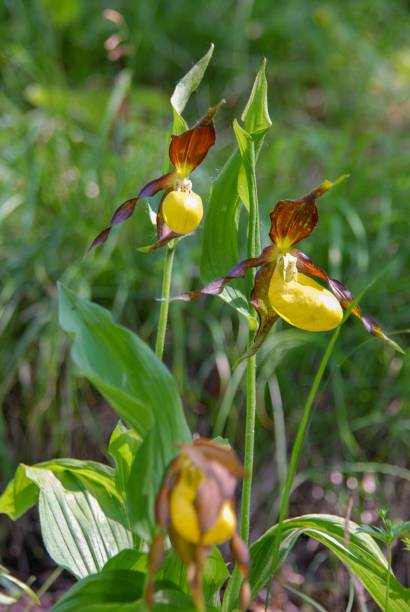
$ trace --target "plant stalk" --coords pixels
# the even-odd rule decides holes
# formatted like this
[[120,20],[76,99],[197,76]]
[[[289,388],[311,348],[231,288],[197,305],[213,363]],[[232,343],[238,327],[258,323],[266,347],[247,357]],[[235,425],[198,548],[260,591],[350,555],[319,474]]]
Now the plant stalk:
[[160,312],[156,338],[155,351],[156,355],[162,360],[163,356],[169,309],[169,302],[172,273],[175,248],[175,244],[167,247],[164,263],[162,283]]
[[[313,404],[327,366],[337,340],[340,333],[341,327],[338,327],[333,334],[323,356],[312,385],[304,407],[302,418],[300,423],[292,450],[288,472],[283,492],[282,491],[277,533],[275,538],[272,561],[272,575],[276,572],[280,563],[279,555],[281,538],[283,527],[283,523],[287,516],[290,497],[295,476],[306,433],[310,420]],[[265,610],[268,610],[271,582],[267,592],[265,604]]]

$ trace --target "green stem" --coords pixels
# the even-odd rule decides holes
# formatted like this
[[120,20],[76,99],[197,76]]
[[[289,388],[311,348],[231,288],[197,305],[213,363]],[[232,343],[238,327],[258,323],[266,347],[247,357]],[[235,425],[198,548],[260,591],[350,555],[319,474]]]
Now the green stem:
[[173,265],[175,245],[167,247],[164,263],[162,285],[161,298],[162,298],[156,339],[155,350],[156,354],[161,360],[163,356],[169,307],[169,300]]
[[[253,471],[256,410],[256,356],[254,355],[247,360],[246,408],[245,435],[244,461],[245,475],[242,487],[241,507],[240,535],[244,542],[248,544],[250,528],[250,515]],[[258,199],[255,169],[255,150],[254,143],[250,142],[250,163],[251,171],[248,175],[249,201],[248,236],[248,257],[252,258],[258,256],[261,249]],[[232,575],[225,593],[222,606],[223,612],[234,609],[234,604],[238,598],[242,579],[237,566]],[[250,328],[249,337],[249,347],[253,339],[254,330]],[[250,272],[254,278],[255,272]]]
[[[278,526],[274,543],[272,566],[273,575],[279,567],[279,555],[281,538],[283,527],[283,523],[287,516],[289,504],[289,500],[300,456],[305,438],[306,431],[308,426],[314,401],[335,344],[340,333],[341,327],[338,327],[333,334],[317,371],[307,399],[304,408],[303,414],[292,450],[288,473],[281,499]],[[270,587],[267,594],[265,606],[266,611],[270,595]]]
[[[240,534],[245,543],[248,544],[250,527],[250,515],[252,480],[253,476],[254,452],[255,424],[256,414],[256,356],[254,355],[247,360],[246,407],[246,417],[244,458],[245,478],[243,482],[241,504],[241,515]],[[252,171],[249,177],[249,209],[248,232],[248,258],[254,258],[260,253],[260,235],[258,201],[257,188],[255,172],[255,157],[254,144],[250,142],[250,154]],[[249,345],[252,343],[254,332],[250,328],[249,339]],[[253,279],[256,274],[252,271]]]
[[244,465],[246,476],[243,482],[241,504],[241,516],[240,535],[244,542],[248,544],[250,527],[250,516],[251,496],[254,456],[255,421],[256,409],[256,356],[254,355],[248,359],[247,366],[247,393],[246,416],[245,439]]

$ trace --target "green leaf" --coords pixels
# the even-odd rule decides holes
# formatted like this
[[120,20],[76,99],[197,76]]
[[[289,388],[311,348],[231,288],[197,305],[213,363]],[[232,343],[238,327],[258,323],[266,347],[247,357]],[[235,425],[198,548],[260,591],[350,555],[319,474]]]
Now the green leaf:
[[111,435],[108,448],[108,452],[114,460],[116,465],[115,474],[115,479],[118,490],[124,495],[127,486],[131,468],[137,452],[142,442],[141,438],[135,430],[126,428],[121,422],[118,422]]
[[9,606],[15,604],[20,599],[26,595],[36,604],[40,605],[40,600],[36,593],[26,584],[17,578],[10,574],[6,567],[0,565],[0,585],[8,591],[8,593],[0,592],[0,605]]
[[252,136],[257,140],[264,136],[272,124],[269,114],[267,96],[266,63],[266,58],[264,58],[253,85],[252,91],[246,106],[242,114],[241,118],[248,133],[253,135]]
[[38,467],[26,467],[26,476],[39,488],[39,510],[42,535],[46,549],[55,562],[80,578],[95,573],[103,568],[108,559],[123,549],[130,548],[134,543],[121,499],[96,482],[85,481],[74,471],[65,470],[56,475],[50,470]]
[[99,574],[91,576],[82,580],[73,586],[57,603],[52,609],[53,612],[77,612],[81,610],[87,610],[87,612],[116,612],[117,610],[135,612],[143,609],[142,604],[138,605],[143,593],[145,575],[139,572],[123,569],[106,570]]
[[[49,470],[55,474],[58,478],[66,472],[74,474],[77,479],[81,480],[86,487],[101,486],[113,497],[117,497],[121,499],[116,487],[114,480],[114,472],[112,468],[97,462],[71,459],[57,459],[36,464],[34,467]],[[27,476],[26,471],[28,466],[20,464],[17,469],[14,479],[9,483],[4,492],[0,498],[0,513],[6,514],[13,520],[17,519],[38,502],[39,490],[36,484]]]
[[[99,574],[91,576],[80,581],[69,590],[52,609],[53,612],[77,612],[82,609],[88,612],[115,612],[119,610],[123,612],[145,612],[146,608],[142,599],[145,579],[145,574],[140,572],[127,569],[107,569]],[[186,612],[196,612],[191,597],[172,587],[165,581],[155,594],[153,611],[160,610],[164,611],[179,610]]]
[[191,435],[185,419],[181,402],[174,379],[164,365],[144,342],[129,330],[114,323],[109,312],[97,305],[78,297],[60,285],[59,292],[61,326],[73,337],[72,357],[84,375],[97,387],[120,417],[134,428],[143,441],[131,468],[132,485],[127,488],[126,497],[132,520],[141,534],[146,536],[152,525],[152,514],[155,496],[159,488],[166,468],[177,451],[177,443],[191,441]]
[[[242,115],[245,125],[245,130],[235,121],[234,128],[238,143],[238,149],[230,156],[213,184],[206,213],[201,258],[201,277],[204,283],[223,276],[239,261],[239,244],[238,231],[241,201],[249,210],[249,195],[247,179],[249,168],[244,166],[244,159],[253,154],[255,163],[262,146],[265,133],[271,124],[267,110],[267,92],[265,72],[265,63],[263,63],[256,77],[249,100]],[[257,321],[251,311],[245,294],[234,286],[230,286],[219,296],[247,318],[253,326]]]
[[178,134],[188,129],[188,127],[182,115],[186,105],[193,92],[197,89],[201,82],[214,51],[214,46],[212,43],[208,51],[182,78],[177,84],[171,97],[170,100],[173,110],[174,125],[173,126],[173,133]]
[[[388,564],[376,543],[368,534],[361,532],[359,526],[350,521],[347,530],[349,540],[347,543],[345,534],[346,522],[344,518],[331,515],[316,515],[312,514],[286,520],[283,524],[280,558],[282,563],[302,533],[309,536],[320,542],[335,554],[360,580],[378,605],[383,608],[385,600],[388,571]],[[272,576],[272,555],[277,525],[270,529],[258,540],[251,546],[251,565],[250,582],[253,594],[257,594]],[[390,580],[389,612],[401,612],[408,609],[410,604],[410,589],[404,587],[391,573]]]
[[148,557],[147,553],[141,552],[135,549],[127,549],[120,552],[114,557],[108,560],[102,571],[125,569],[142,572],[142,573],[146,573],[148,565]]

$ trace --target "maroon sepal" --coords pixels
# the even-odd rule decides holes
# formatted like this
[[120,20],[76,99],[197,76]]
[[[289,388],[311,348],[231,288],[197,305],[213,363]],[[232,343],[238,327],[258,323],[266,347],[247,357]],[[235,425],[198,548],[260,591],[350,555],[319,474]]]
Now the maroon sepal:
[[[292,254],[297,257],[297,267],[300,272],[320,279],[326,282],[332,292],[338,300],[344,310],[348,310],[354,301],[354,297],[350,290],[338,280],[330,277],[324,269],[319,266],[315,265],[313,261],[306,255],[297,249],[293,249]],[[379,324],[374,320],[364,315],[359,305],[355,304],[351,311],[353,315],[360,319],[367,332],[385,342],[398,352],[404,354],[403,350],[397,343],[387,336]]]
[[346,174],[333,182],[326,180],[308,194],[302,198],[282,200],[278,202],[270,215],[271,222],[270,237],[273,242],[283,251],[287,251],[292,245],[302,240],[310,235],[318,222],[318,212],[316,204],[317,199],[333,187],[346,178]]
[[201,163],[206,156],[209,150],[215,143],[216,136],[213,122],[213,118],[221,103],[209,109],[207,114],[192,128],[179,135],[173,135],[171,141],[169,149],[169,157],[172,163],[181,177],[186,177]]
[[143,247],[139,247],[137,250],[143,253],[149,253],[161,248],[176,238],[180,238],[182,236],[179,234],[177,234],[169,230],[169,232],[160,239],[153,243],[149,245]]
[[256,274],[255,279],[255,283],[252,292],[251,299],[251,303],[257,312],[259,320],[259,325],[255,336],[246,352],[241,356],[236,365],[255,354],[263,344],[278,316],[274,309],[271,307],[268,295],[270,281],[275,269],[276,262],[270,262],[260,268]]
[[172,171],[146,184],[140,191],[138,195],[123,202],[115,211],[111,219],[110,225],[99,234],[90,245],[89,250],[101,245],[106,241],[113,226],[123,222],[129,218],[133,214],[136,204],[142,198],[153,196],[160,191],[172,187],[172,186],[176,180],[177,174],[173,171]]
[[230,282],[236,279],[243,278],[248,270],[255,267],[258,267],[272,260],[277,247],[273,246],[269,246],[264,249],[259,257],[246,259],[235,265],[226,276],[213,280],[204,287],[202,289],[185,293],[171,298],[171,300],[188,301],[195,299],[203,295],[217,295],[221,294],[226,285]]

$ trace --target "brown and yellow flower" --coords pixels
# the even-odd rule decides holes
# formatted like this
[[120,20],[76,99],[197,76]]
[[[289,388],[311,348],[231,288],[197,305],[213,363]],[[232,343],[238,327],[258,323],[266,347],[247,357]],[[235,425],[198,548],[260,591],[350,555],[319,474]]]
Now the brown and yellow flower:
[[[253,354],[257,351],[278,316],[297,328],[310,331],[326,331],[334,329],[342,323],[344,310],[351,310],[352,314],[361,320],[367,332],[387,343],[399,352],[403,352],[399,345],[389,338],[377,322],[363,314],[361,308],[354,300],[352,293],[339,281],[329,276],[325,270],[318,266],[306,255],[294,247],[298,243],[311,234],[318,221],[317,199],[347,177],[344,176],[333,182],[327,180],[302,198],[282,200],[278,202],[270,215],[271,222],[270,237],[272,244],[264,249],[259,257],[244,260],[234,266],[226,276],[214,280],[200,290],[183,294],[173,299],[188,301],[203,295],[219,295],[230,281],[243,277],[250,268],[259,267],[252,292],[251,301],[259,316],[259,327],[252,346],[245,356]],[[316,278],[327,284],[328,289],[314,279]]]
[[215,143],[216,138],[213,118],[219,107],[218,105],[209,109],[207,114],[192,128],[179,135],[172,135],[169,150],[169,158],[174,169],[166,174],[147,183],[138,194],[122,203],[113,214],[110,225],[100,232],[89,247],[92,249],[105,243],[113,226],[117,225],[128,219],[133,213],[137,202],[141,199],[150,197],[163,190],[166,191],[160,205],[156,220],[157,226],[157,241],[153,244],[140,250],[148,252],[164,246],[171,240],[193,232],[201,222],[203,214],[203,207],[201,197],[193,191],[189,176],[205,158],[209,150]]
[[245,545],[237,533],[237,521],[234,495],[237,479],[244,477],[244,471],[233,450],[206,439],[195,439],[192,444],[182,445],[180,454],[175,458],[170,467],[157,498],[156,507],[156,520],[161,531],[154,540],[150,553],[149,577],[145,598],[148,606],[152,605],[154,575],[161,564],[164,546],[164,535],[168,533],[174,550],[187,566],[187,574],[197,608],[203,611],[204,607],[202,588],[202,572],[210,547],[230,541],[233,555],[245,580],[242,587],[241,604],[244,610],[249,600],[247,582],[249,555]]

